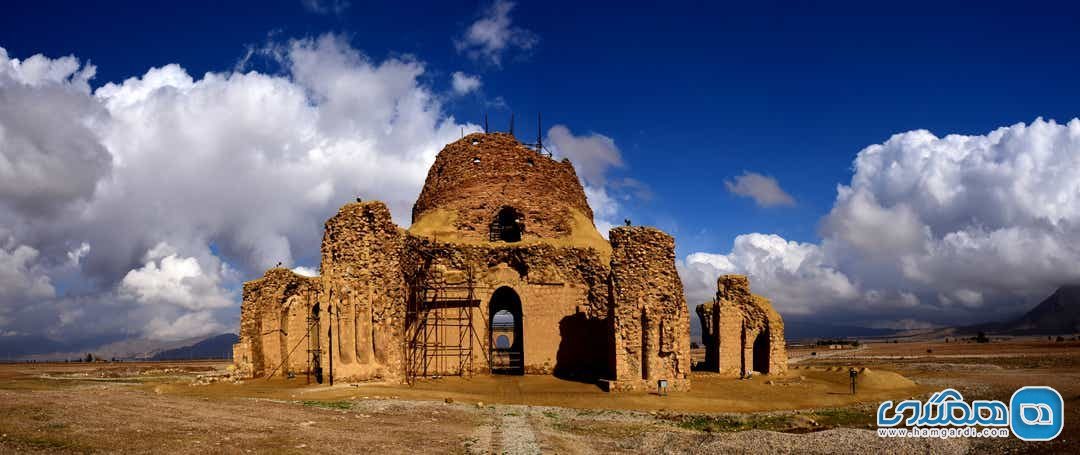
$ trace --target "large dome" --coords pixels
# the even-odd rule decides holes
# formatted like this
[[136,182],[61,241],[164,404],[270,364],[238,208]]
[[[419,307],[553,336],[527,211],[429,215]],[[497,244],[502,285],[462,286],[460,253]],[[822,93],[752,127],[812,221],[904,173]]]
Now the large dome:
[[606,245],[594,225],[592,212],[572,164],[567,160],[557,161],[524,145],[507,133],[474,133],[447,145],[438,155],[428,174],[424,187],[413,208],[411,233],[432,236],[447,241],[486,242],[503,242],[559,240],[591,246],[598,240]]

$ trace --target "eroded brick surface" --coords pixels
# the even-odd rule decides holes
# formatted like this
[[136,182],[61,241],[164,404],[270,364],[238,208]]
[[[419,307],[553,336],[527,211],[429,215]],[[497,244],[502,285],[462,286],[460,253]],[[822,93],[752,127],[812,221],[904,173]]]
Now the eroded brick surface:
[[[507,133],[477,134],[449,144],[437,157],[413,211],[413,225],[407,231],[395,225],[386,206],[379,201],[348,203],[325,224],[320,275],[309,279],[279,267],[244,285],[240,342],[234,347],[236,365],[249,376],[306,374],[318,366],[327,375],[332,360],[335,380],[400,379],[417,366],[415,345],[419,324],[418,302],[436,301],[453,306],[469,300],[468,310],[444,310],[440,318],[459,317],[472,322],[473,330],[444,328],[428,338],[430,346],[461,348],[473,353],[470,360],[433,360],[422,365],[426,374],[488,373],[494,332],[511,338],[521,353],[523,372],[587,380],[607,380],[614,390],[654,390],[659,379],[666,379],[674,391],[690,388],[689,315],[675,263],[674,238],[654,228],[622,227],[611,230],[609,243],[597,231],[583,189],[570,162],[557,161],[525,147]],[[733,285],[727,298],[751,335],[767,330],[783,350],[780,318]],[[521,240],[501,237],[492,242],[490,227],[505,208],[513,209]],[[510,308],[517,312],[516,328],[488,331],[494,311]]]
[[780,316],[773,308],[768,299],[751,293],[748,277],[741,275],[723,275],[718,280],[716,300],[697,306],[696,310],[702,325],[702,337],[706,355],[703,369],[720,372],[733,377],[743,377],[749,374],[783,374],[787,368],[783,322]]

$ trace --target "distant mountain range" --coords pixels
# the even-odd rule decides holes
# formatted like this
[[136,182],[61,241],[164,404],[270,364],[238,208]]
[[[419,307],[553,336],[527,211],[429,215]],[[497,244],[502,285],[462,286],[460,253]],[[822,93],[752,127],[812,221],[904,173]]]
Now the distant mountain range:
[[901,331],[893,329],[860,327],[856,326],[836,325],[792,318],[784,320],[784,334],[786,339],[790,341],[806,340],[826,338],[832,339],[841,338],[885,337],[899,333]]
[[240,340],[236,334],[230,333],[217,335],[203,340],[195,344],[174,349],[164,350],[153,355],[149,360],[174,360],[197,359],[232,359],[232,346]]
[[[130,338],[99,345],[95,348],[74,350],[67,346],[49,343],[48,339],[15,339],[13,345],[3,345],[4,339],[0,339],[0,360],[25,360],[52,361],[84,358],[87,353],[92,353],[96,358],[128,360],[141,359],[164,360],[175,359],[220,358],[231,358],[233,345],[238,339],[237,335],[229,333],[209,336],[204,336],[172,341],[164,341],[145,338]],[[26,352],[30,347],[40,349],[39,353]]]
[[1049,335],[1072,334],[1080,332],[1080,285],[1061,286],[1052,294],[1031,310],[1018,318],[1007,321],[962,327],[954,329],[954,333],[963,334],[973,334],[981,331],[987,333],[1009,335]]

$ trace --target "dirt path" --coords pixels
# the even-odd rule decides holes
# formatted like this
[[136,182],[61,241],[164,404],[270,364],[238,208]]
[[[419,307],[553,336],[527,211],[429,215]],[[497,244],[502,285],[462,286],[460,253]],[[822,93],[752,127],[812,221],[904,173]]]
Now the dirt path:
[[535,454],[540,454],[540,448],[536,441],[536,436],[527,416],[529,410],[511,407],[501,413],[498,425],[501,444],[500,451],[494,453]]

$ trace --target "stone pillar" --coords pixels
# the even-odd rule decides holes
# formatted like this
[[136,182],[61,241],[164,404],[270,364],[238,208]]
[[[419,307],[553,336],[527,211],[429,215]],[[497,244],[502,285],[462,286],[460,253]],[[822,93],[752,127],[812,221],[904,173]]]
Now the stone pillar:
[[[234,363],[239,370],[250,373],[248,377],[257,377],[271,374],[284,375],[300,366],[290,355],[297,342],[303,338],[303,333],[294,336],[291,332],[297,324],[291,319],[294,307],[319,296],[318,280],[298,275],[285,268],[274,268],[267,271],[262,278],[243,283],[239,349],[234,350]],[[302,365],[306,367],[306,358]],[[300,310],[300,317],[305,317]]]
[[700,321],[702,329],[702,344],[705,351],[705,358],[704,363],[699,366],[703,371],[719,371],[719,316],[718,305],[714,302],[707,302],[696,306],[696,312]]
[[334,375],[336,379],[368,379],[376,377],[402,377],[404,372],[402,346],[406,297],[406,287],[401,265],[405,233],[392,222],[390,211],[382,202],[348,203],[326,222],[322,248],[321,277],[324,289],[335,290],[328,302],[335,304],[334,327],[335,358]]
[[697,311],[702,320],[703,342],[706,348],[705,369],[733,377],[739,377],[753,371],[754,342],[759,334],[766,333],[768,337],[769,374],[781,374],[787,371],[787,362],[783,321],[767,299],[751,293],[749,279],[743,275],[725,275],[718,278],[716,301],[698,306]]
[[675,266],[674,239],[660,230],[644,227],[621,227],[612,229],[609,236],[613,250],[611,265],[614,363],[615,379],[609,383],[609,391],[655,390],[660,379],[667,380],[671,391],[689,390],[691,363],[689,343],[689,316],[681,282]]

